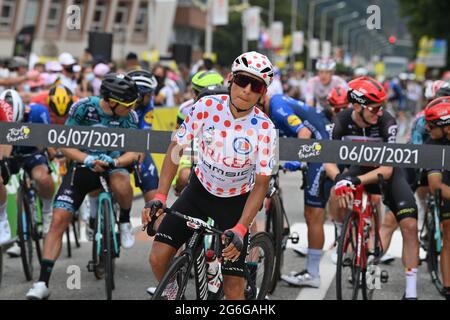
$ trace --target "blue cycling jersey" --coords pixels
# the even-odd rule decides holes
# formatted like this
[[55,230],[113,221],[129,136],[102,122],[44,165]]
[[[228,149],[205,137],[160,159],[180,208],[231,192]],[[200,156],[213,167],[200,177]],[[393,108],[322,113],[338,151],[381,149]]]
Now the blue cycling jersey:
[[279,130],[280,136],[293,137],[297,137],[299,131],[304,127],[308,128],[313,134],[312,138],[317,139],[330,139],[331,133],[333,126],[326,116],[315,108],[307,105],[301,101],[299,101],[284,95],[273,95],[270,101],[270,106],[269,115],[275,126]]
[[[31,104],[26,108],[22,122],[23,123],[35,123],[50,124],[50,115],[48,110],[45,106],[38,104]],[[36,153],[39,149],[36,147],[32,147],[14,146],[12,154],[23,154],[21,155]]]
[[135,110],[138,116],[139,120],[139,129],[145,129],[150,130],[152,129],[154,114],[154,103],[153,96],[151,100],[149,103],[146,107],[142,108],[138,108]]

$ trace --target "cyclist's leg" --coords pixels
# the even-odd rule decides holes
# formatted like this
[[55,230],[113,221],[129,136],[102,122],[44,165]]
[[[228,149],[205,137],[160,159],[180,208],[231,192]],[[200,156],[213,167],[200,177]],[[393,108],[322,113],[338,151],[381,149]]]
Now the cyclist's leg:
[[112,171],[109,177],[109,185],[111,189],[114,194],[116,200],[120,207],[119,223],[120,231],[121,244],[123,248],[128,249],[134,246],[135,240],[134,236],[132,233],[132,229],[130,221],[130,214],[133,198],[133,191],[130,182],[130,175],[128,171],[124,169],[117,169]]
[[109,185],[119,205],[121,210],[119,220],[120,223],[130,223],[130,212],[132,204],[133,198],[133,191],[130,182],[130,177],[129,172],[123,169],[113,170],[109,177]]
[[380,230],[380,235],[382,246],[385,253],[389,248],[394,231],[397,229],[398,225],[396,218],[392,211],[386,207],[386,211]]
[[47,233],[50,226],[52,214],[52,208],[53,198],[55,191],[55,185],[50,173],[50,169],[48,166],[48,162],[46,157],[42,154],[38,154],[25,160],[24,166],[25,170],[27,170],[31,177],[36,183],[37,187],[37,192],[42,202],[42,210],[44,226],[44,234]]
[[417,271],[419,260],[419,245],[417,219],[417,207],[413,193],[405,178],[401,168],[394,168],[391,179],[388,181],[386,191],[386,204],[395,212],[398,223],[400,227],[403,239],[403,254],[402,258],[405,269],[406,283],[405,297],[417,298],[417,294],[416,290],[417,286]]
[[[44,243],[43,257],[41,267],[41,273],[39,281],[45,281],[48,287],[48,281],[55,261],[59,256],[62,245],[62,238],[64,233],[71,221],[72,214],[78,209],[87,193],[92,190],[100,187],[98,177],[88,169],[84,168],[79,168],[75,171],[75,175],[72,180],[73,170],[69,170],[68,174],[64,176],[61,185],[58,190],[53,207],[53,218],[51,226]],[[73,179],[73,184],[71,183]]]
[[[443,284],[445,290],[444,292],[446,299],[450,300],[450,200],[444,200],[443,204],[440,209],[440,217],[443,227],[443,247],[441,253],[440,259]],[[443,182],[448,185],[450,185],[450,177],[448,173],[443,176]]]
[[143,162],[141,166],[142,178],[142,184],[141,189],[144,195],[144,200],[147,202],[153,199],[154,195],[155,196],[159,181],[158,171],[150,154],[146,154]]
[[[192,236],[193,232],[187,228],[185,221],[173,215],[166,215],[159,226],[157,230],[149,258],[149,262],[156,278],[159,282],[166,272],[172,258],[180,247]],[[201,213],[201,209],[212,209],[205,204],[205,194],[199,182],[191,180],[186,189],[170,208],[176,211],[194,217],[205,219]]]
[[[229,198],[221,198],[209,195],[206,209],[207,208],[214,208],[213,212],[211,212],[211,216],[217,223],[219,229],[224,230],[231,229],[238,223],[244,209],[249,193],[246,194]],[[249,235],[248,231],[243,240],[243,248],[238,259],[234,262],[222,262],[222,271],[224,278],[224,293],[227,300],[244,300],[244,295],[245,283],[244,274],[245,262],[247,257],[249,242]]]

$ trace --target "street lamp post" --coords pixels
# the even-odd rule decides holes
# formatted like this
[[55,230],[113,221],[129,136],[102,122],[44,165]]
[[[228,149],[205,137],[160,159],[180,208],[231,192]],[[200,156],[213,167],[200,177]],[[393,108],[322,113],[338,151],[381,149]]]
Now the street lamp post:
[[[292,7],[291,26],[291,39],[293,43],[293,37],[297,27],[298,4],[298,0],[292,0]],[[290,59],[290,63],[292,70],[294,67],[295,59],[295,55],[293,52],[293,50],[291,50]]]
[[212,0],[207,0],[206,9],[206,22],[205,43],[205,54],[209,56],[212,52],[212,44],[213,30],[211,13],[212,7]]
[[327,7],[324,8],[321,14],[321,27],[320,29],[321,31],[320,40],[322,44],[326,39],[327,23],[327,15],[331,12],[340,10],[346,7],[346,3],[342,1],[334,5]]
[[[355,44],[357,44],[357,38],[361,33],[366,32],[368,31],[363,29],[365,29],[364,27],[366,26],[359,26],[357,27],[352,29],[349,33],[349,41],[348,46],[349,52],[356,53],[356,51],[357,49]],[[355,32],[354,36],[352,36],[352,33]]]
[[[246,20],[245,22],[243,18],[242,23],[243,28],[242,30],[243,34],[242,35],[242,52],[247,52],[248,50],[247,31]],[[247,8],[249,5],[249,1],[247,0],[243,0],[243,6],[244,4]],[[243,17],[246,11],[244,9],[242,12]]]
[[332,0],[311,0],[309,3],[308,25],[308,49],[307,70],[311,72],[312,66],[312,60],[310,56],[309,47],[310,41],[313,39],[314,35],[314,26],[315,10],[315,6],[326,2],[331,1]]
[[343,28],[343,41],[344,51],[348,51],[349,37],[350,30],[355,28],[356,27],[360,27],[364,25],[365,23],[365,19],[360,19],[359,21],[351,23],[347,25]]
[[340,16],[335,19],[333,29],[333,46],[336,47],[338,46],[339,34],[338,29],[339,31],[339,24],[350,20],[355,19],[359,17],[360,13],[356,11],[353,11],[352,13],[345,15]]

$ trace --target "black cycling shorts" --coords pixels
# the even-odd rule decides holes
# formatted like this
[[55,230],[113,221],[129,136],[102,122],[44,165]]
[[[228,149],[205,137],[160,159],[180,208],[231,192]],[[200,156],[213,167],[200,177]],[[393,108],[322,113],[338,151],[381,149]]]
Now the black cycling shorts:
[[[63,209],[73,214],[78,210],[87,194],[93,191],[101,189],[101,185],[99,175],[88,168],[84,167],[76,167],[76,163],[72,163],[69,168],[67,174],[63,177],[62,182],[58,190],[53,204],[53,208]],[[123,174],[130,175],[127,170],[121,168],[110,171],[109,175],[119,171]]]
[[[403,169],[395,166],[391,178],[385,182],[383,198],[383,202],[395,215],[398,223],[404,218],[412,218],[417,219],[418,216],[416,203],[412,189],[408,183]],[[356,176],[363,175],[375,169],[372,167],[351,166],[347,172],[349,176]],[[369,185],[365,185],[365,190],[371,194],[382,194],[378,184],[371,184]]]
[[[215,196],[207,191],[202,185],[194,173],[192,174],[189,183],[171,208],[183,214],[207,221],[209,216],[215,221],[215,225],[218,229],[223,231],[233,228],[238,222],[244,209],[249,193],[233,197],[223,198]],[[178,250],[183,244],[187,242],[194,232],[188,228],[185,221],[173,215],[166,214],[158,229],[154,240],[171,246]],[[244,277],[244,269],[245,261],[248,249],[248,239],[249,235],[247,231],[243,245],[243,249],[238,260],[233,263],[230,262],[222,263],[222,273],[225,275]]]

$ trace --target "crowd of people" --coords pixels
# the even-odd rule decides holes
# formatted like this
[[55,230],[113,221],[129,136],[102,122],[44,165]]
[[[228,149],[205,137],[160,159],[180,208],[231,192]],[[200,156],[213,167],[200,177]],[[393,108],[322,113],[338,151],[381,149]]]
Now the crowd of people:
[[[95,173],[108,172],[110,186],[120,207],[119,222],[122,248],[130,249],[134,244],[134,237],[131,231],[130,212],[133,200],[129,168],[136,160],[140,163],[143,180],[141,187],[146,203],[141,215],[145,225],[157,217],[156,234],[149,260],[157,281],[163,277],[173,256],[190,235],[190,231],[171,216],[163,217],[162,210],[167,204],[167,196],[172,186],[178,198],[171,208],[205,220],[212,214],[231,242],[223,251],[224,292],[228,299],[243,299],[244,287],[243,268],[250,227],[264,199],[275,167],[277,128],[281,136],[303,139],[329,139],[396,143],[397,139],[410,136],[410,142],[447,145],[450,137],[450,84],[441,80],[422,83],[403,73],[396,79],[376,79],[361,67],[351,76],[335,75],[336,63],[333,59],[319,59],[316,64],[317,75],[307,77],[305,72],[284,72],[274,67],[266,56],[256,52],[242,53],[231,64],[230,69],[217,69],[208,58],[189,69],[182,65],[175,71],[161,63],[151,66],[139,60],[135,53],[129,53],[123,66],[92,56],[88,50],[77,60],[69,53],[62,53],[56,62],[36,63],[30,70],[26,58],[14,57],[0,69],[2,92],[0,98],[1,121],[152,130],[152,118],[146,116],[156,107],[179,107],[177,129],[159,174],[150,154],[127,152],[65,148],[61,149],[49,148],[45,153],[36,147],[1,146],[3,161],[0,188],[0,243],[8,241],[12,235],[6,213],[6,187],[9,177],[6,172],[16,173],[23,167],[36,182],[43,212],[45,240],[40,277],[26,295],[30,299],[44,299],[50,296],[49,283],[54,265],[61,251],[62,237],[74,214],[87,198],[90,204],[90,214],[87,224],[92,236],[98,203],[99,178]],[[308,163],[307,183],[304,196],[304,213],[308,227],[308,241],[306,269],[283,276],[283,280],[294,286],[320,287],[319,264],[323,254],[325,213],[327,206],[339,232],[349,197],[357,185],[364,185],[375,194],[383,193],[386,210],[381,231],[383,246],[387,250],[393,231],[400,227],[404,245],[402,261],[405,269],[405,299],[417,299],[417,274],[419,259],[418,218],[424,212],[424,205],[415,201],[417,173],[387,166],[369,167]],[[420,186],[429,190],[441,189],[444,201],[441,210],[444,245],[441,260],[446,299],[450,297],[450,217],[447,209],[450,197],[447,171],[423,170],[424,184]],[[49,161],[69,161],[73,167],[62,179],[56,191],[47,165]],[[175,161],[172,155],[189,148],[196,138],[197,156]],[[322,173],[326,171],[325,197],[320,197],[317,182]],[[296,171],[301,164],[294,160],[283,164],[286,170]],[[376,187],[378,174],[383,176],[387,186],[384,191]],[[24,155],[22,164],[9,161],[10,156]],[[235,153],[230,155],[224,152],[234,149]],[[56,157],[61,152],[65,158]],[[227,149],[227,143],[235,144]]]

